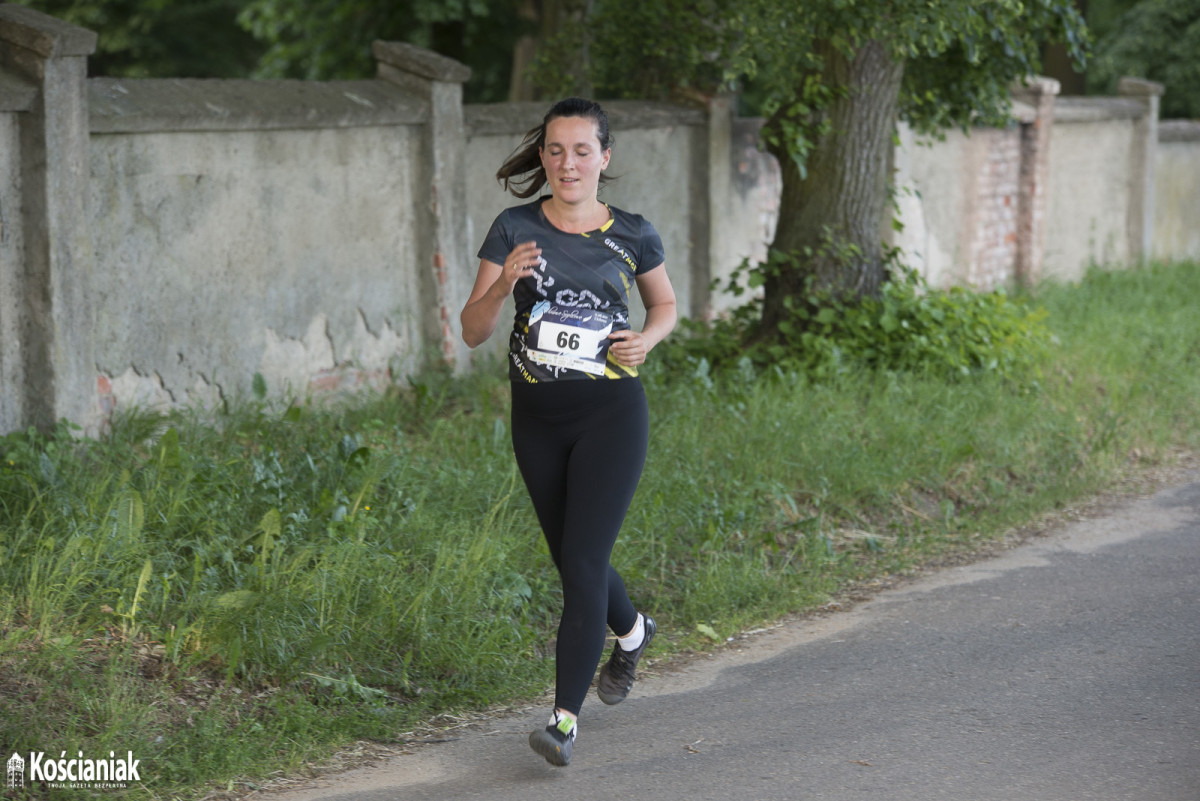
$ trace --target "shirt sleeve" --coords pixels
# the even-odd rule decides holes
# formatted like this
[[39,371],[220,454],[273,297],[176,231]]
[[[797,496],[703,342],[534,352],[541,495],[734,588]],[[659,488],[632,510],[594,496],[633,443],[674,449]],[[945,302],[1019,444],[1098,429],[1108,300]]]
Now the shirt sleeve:
[[665,260],[665,250],[660,236],[656,230],[650,222],[642,218],[639,245],[639,254],[637,275],[641,275],[663,264]]
[[505,210],[498,215],[494,221],[477,254],[478,258],[492,262],[496,264],[503,265],[508,255],[513,249],[513,237],[509,211]]

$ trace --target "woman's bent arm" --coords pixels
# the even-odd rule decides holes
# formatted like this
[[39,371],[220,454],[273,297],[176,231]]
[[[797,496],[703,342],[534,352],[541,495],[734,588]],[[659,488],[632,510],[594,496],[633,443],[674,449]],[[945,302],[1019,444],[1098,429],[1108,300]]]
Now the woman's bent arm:
[[474,348],[488,339],[496,328],[505,300],[510,296],[517,281],[535,274],[534,266],[540,258],[541,251],[533,241],[518,244],[506,258],[503,266],[485,259],[481,259],[473,289],[460,315],[463,339],[470,348]]
[[636,280],[639,292],[647,313],[642,335],[646,342],[646,351],[650,350],[665,338],[675,327],[677,320],[677,306],[675,294],[664,264],[645,273]]
[[609,351],[618,363],[628,366],[636,366],[644,363],[650,350],[667,336],[674,327],[677,319],[676,298],[664,265],[660,265],[636,278],[639,292],[647,313],[645,323],[641,332],[626,330],[614,332],[609,336],[613,341]]
[[486,260],[481,260],[474,288],[460,315],[463,341],[471,348],[475,348],[489,338],[497,326],[505,300],[511,293],[511,287],[506,291],[500,279],[503,270],[501,266]]

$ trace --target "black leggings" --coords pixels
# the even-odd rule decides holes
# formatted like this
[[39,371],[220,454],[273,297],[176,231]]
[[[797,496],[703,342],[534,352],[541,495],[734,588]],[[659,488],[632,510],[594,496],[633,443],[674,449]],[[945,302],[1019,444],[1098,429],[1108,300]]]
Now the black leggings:
[[638,617],[620,576],[608,561],[644,466],[648,437],[648,409],[640,381],[635,378],[574,380],[531,385],[512,383],[512,440],[516,459],[562,582],[563,605],[556,650],[556,706],[578,715],[603,652],[606,625],[621,637],[634,629]]

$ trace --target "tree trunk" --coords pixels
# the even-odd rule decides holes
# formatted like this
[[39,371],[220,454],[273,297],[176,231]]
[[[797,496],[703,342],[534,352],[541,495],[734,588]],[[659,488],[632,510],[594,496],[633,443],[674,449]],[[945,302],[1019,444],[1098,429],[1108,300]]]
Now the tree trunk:
[[[781,139],[779,145],[770,147],[782,167],[782,191],[779,219],[771,251],[795,257],[767,273],[761,334],[770,338],[778,334],[778,324],[789,317],[787,299],[802,303],[811,276],[814,289],[832,292],[835,296],[849,299],[877,294],[885,278],[882,242],[883,223],[888,204],[889,164],[904,62],[893,61],[882,43],[870,40],[849,57],[830,45],[821,47],[825,65],[823,79],[826,85],[844,88],[815,122],[828,122],[828,132],[821,136],[808,156],[806,175],[802,177]],[[773,117],[766,125],[777,127],[779,120]]]
[[[530,33],[520,37],[514,47],[510,79],[509,102],[520,102],[538,100],[536,90],[528,75],[528,71],[536,56],[538,39]],[[541,4],[533,0],[523,0],[517,8],[517,14],[525,23],[536,24],[540,22]]]
[[[517,12],[524,21],[538,25],[538,36],[526,35],[519,40],[514,49],[509,96],[510,102],[563,99],[557,94],[547,98],[545,89],[535,85],[528,75],[530,68],[548,46],[552,57],[557,56],[559,74],[568,77],[569,93],[584,97],[591,97],[593,89],[590,78],[590,50],[589,25],[593,12],[593,0],[523,0]],[[567,36],[569,44],[562,41]]]

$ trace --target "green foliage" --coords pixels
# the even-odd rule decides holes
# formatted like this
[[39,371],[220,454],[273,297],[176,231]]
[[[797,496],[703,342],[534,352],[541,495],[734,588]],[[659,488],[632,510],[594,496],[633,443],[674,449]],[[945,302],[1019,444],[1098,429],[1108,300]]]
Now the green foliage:
[[[826,53],[832,50],[850,56],[867,41],[884,42],[892,58],[906,64],[900,105],[902,116],[923,132],[980,122],[1006,121],[1011,83],[1038,71],[1041,46],[1047,41],[1063,41],[1076,62],[1083,63],[1088,45],[1085,23],[1070,0],[997,0],[983,4],[964,0],[933,4],[919,0],[829,0],[805,2],[706,0],[702,13],[688,13],[676,0],[604,0],[596,3],[590,25],[594,83],[614,96],[671,96],[682,87],[704,95],[738,83],[753,100],[751,110],[769,116],[781,110],[798,125],[804,121],[819,123],[819,113],[842,89],[842,76],[829,73]],[[795,155],[803,158],[820,131],[810,130],[790,135]],[[627,31],[665,27],[665,34],[647,45],[643,37],[630,37]],[[549,59],[541,68],[545,73],[556,68]]]
[[[905,65],[899,101],[900,116],[922,132],[981,123],[1006,124],[1012,82],[1036,73],[1044,41],[1066,41],[1073,59],[1084,61],[1087,43],[1084,23],[1070,0],[1058,0],[928,3],[917,0],[886,4],[876,0],[831,0],[819,3],[776,3],[763,0],[740,9],[734,24],[741,28],[745,47],[737,66],[767,117],[781,111],[788,119],[820,125],[820,113],[838,94],[845,76],[830,73],[826,52],[835,51],[849,58],[868,41],[883,42],[892,59]],[[793,156],[807,156],[806,143],[818,141],[822,131],[815,129],[790,137]]]
[[1115,93],[1118,78],[1132,76],[1160,82],[1166,87],[1161,102],[1161,114],[1165,117],[1200,118],[1200,0],[1143,0],[1119,17],[1111,32],[1097,43],[1095,60],[1088,74],[1089,87],[1096,92]]
[[[732,83],[727,64],[732,57],[729,38],[720,22],[729,11],[729,0],[647,0],[633,4],[622,0],[600,0],[596,5],[589,28],[594,64],[592,79],[599,96],[637,99],[680,97],[692,92],[705,94]],[[655,32],[652,36],[630,35],[630,31]]]
[[[542,4],[542,16],[552,15],[554,31],[545,31],[528,76],[544,98],[556,98],[576,94],[615,98],[693,101],[721,88],[733,88],[735,76],[730,66],[738,58],[727,20],[735,13],[736,0],[644,0],[590,0],[586,3],[561,0]],[[630,35],[653,30],[653,35]]]
[[905,73],[900,100],[900,115],[918,130],[928,132],[954,126],[965,128],[973,124],[1008,125],[1010,93],[1013,84],[1040,72],[1040,55],[1045,42],[1065,43],[1069,56],[1081,67],[1086,63],[1090,43],[1085,23],[1072,0],[1005,0],[986,3],[959,2],[929,6],[928,16],[920,15],[901,27],[903,33],[890,41],[901,46],[893,52],[905,59]]
[[[806,297],[788,305],[790,317],[779,324],[778,336],[765,337],[759,326],[759,299],[743,305],[711,324],[684,323],[689,335],[669,342],[664,357],[673,369],[692,373],[703,363],[707,371],[761,371],[773,366],[785,370],[797,370],[815,378],[864,369],[924,373],[946,380],[988,373],[1024,384],[1036,379],[1036,368],[1051,341],[1044,311],[1035,310],[1001,290],[982,293],[959,287],[942,290],[930,289],[917,272],[896,267],[878,297],[842,298],[810,289]],[[752,270],[744,262],[725,288],[737,296],[761,285],[768,269],[793,269],[790,257],[773,252],[767,265]]]
[[297,78],[318,80],[370,78],[376,71],[370,44],[377,39],[410,42],[454,58],[472,67],[472,76],[464,88],[469,103],[506,100],[514,44],[528,26],[516,12],[518,0],[408,0],[399,3],[374,0],[109,0],[20,0],[23,4],[99,33],[97,53],[89,59],[90,74],[129,77]]
[[[222,661],[225,675],[255,681],[294,679],[305,671],[344,670],[378,648],[368,675],[402,690],[430,681],[422,670],[410,669],[390,644],[399,641],[422,649],[427,664],[451,659],[439,640],[426,640],[445,617],[471,617],[478,608],[513,599],[510,574],[475,582],[472,572],[502,560],[513,541],[495,533],[511,530],[510,513],[494,511],[512,492],[512,471],[503,466],[504,483],[483,520],[467,512],[459,525],[427,521],[439,506],[425,507],[410,477],[432,471],[425,459],[380,448],[404,433],[378,420],[335,433],[319,431],[320,422],[289,411],[280,417],[252,408],[224,420],[219,432],[180,422],[143,439],[139,419],[118,422],[108,443],[72,440],[61,431],[49,437],[32,432],[0,440],[6,470],[0,476],[0,507],[6,512],[8,536],[0,540],[0,571],[9,587],[23,588],[8,600],[20,620],[39,631],[63,624],[89,631],[110,624],[127,636],[165,642],[168,659],[182,665]],[[82,495],[76,491],[91,470],[102,470],[107,478]],[[466,632],[450,640],[453,651],[483,644]],[[497,462],[506,451],[489,436],[485,447]],[[439,489],[451,497],[460,476]],[[502,607],[518,620],[523,605]],[[96,593],[103,604],[81,602]],[[413,529],[431,536],[414,538]]]
[[513,48],[526,26],[517,12],[517,0],[406,0],[402,2],[380,2],[372,0],[249,0],[238,19],[268,47],[256,71],[256,76],[328,80],[372,77],[376,71],[370,45],[376,40],[409,42],[457,59],[472,68],[472,76],[464,89],[467,102],[499,101],[506,98]]
[[698,3],[675,0],[594,0],[579,15],[562,20],[559,29],[540,43],[537,56],[529,71],[531,81],[545,96],[555,97],[584,92],[602,98],[693,100],[735,86],[745,63],[744,44],[732,21],[737,15],[737,0],[702,0]]
[[181,3],[164,0],[16,0],[22,4],[98,33],[97,51],[89,60],[89,72],[93,75],[141,78],[148,77],[197,77],[230,78],[247,76],[265,48],[237,24],[237,17],[247,0],[187,0]]

